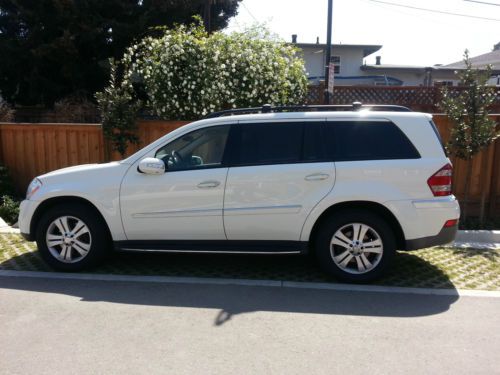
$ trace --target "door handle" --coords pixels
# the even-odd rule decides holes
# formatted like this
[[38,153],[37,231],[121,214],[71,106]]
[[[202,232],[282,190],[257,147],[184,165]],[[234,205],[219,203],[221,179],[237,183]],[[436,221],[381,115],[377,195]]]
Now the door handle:
[[305,177],[305,180],[310,181],[314,181],[325,180],[329,178],[330,177],[328,174],[322,173],[314,173],[316,174],[312,174]]
[[202,182],[197,185],[198,188],[214,188],[220,185],[220,183],[219,181],[211,180],[210,181],[206,181]]

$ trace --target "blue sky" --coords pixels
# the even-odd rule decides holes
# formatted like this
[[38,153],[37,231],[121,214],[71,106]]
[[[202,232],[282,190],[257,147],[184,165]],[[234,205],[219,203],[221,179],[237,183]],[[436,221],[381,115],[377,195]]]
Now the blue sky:
[[[487,5],[463,0],[384,0],[403,5],[464,14],[471,16],[499,19],[494,21],[433,13],[407,8],[398,7],[369,0],[333,0],[333,42],[348,44],[383,44],[382,50],[366,59],[368,64],[375,63],[375,55],[382,55],[382,63],[391,64],[428,65],[452,63],[461,59],[464,49],[468,48],[473,56],[491,51],[494,44],[500,42],[500,6]],[[327,0],[243,0],[240,6],[238,15],[230,23],[228,31],[238,30],[256,23],[266,23],[270,29],[288,41],[292,34],[298,34],[298,42],[315,42],[318,35],[323,44],[326,39]],[[486,2],[500,4],[500,0],[483,0]]]

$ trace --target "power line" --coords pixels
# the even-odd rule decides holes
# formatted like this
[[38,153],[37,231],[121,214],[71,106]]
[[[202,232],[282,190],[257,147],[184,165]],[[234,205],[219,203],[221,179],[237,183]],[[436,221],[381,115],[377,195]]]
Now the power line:
[[245,9],[249,15],[253,18],[255,22],[259,22],[258,21],[254,15],[250,11],[246,6],[244,2],[241,3],[241,4]]
[[423,8],[413,6],[394,3],[380,0],[365,0],[371,2],[394,6],[404,8],[414,9],[417,10],[441,14],[458,16],[462,17],[478,19],[492,21],[500,22],[500,19],[484,17],[464,14],[444,11],[437,10],[433,9]]
[[477,3],[486,5],[499,6],[500,6],[500,4],[496,3],[484,2],[485,1],[471,0],[465,0],[463,1]]

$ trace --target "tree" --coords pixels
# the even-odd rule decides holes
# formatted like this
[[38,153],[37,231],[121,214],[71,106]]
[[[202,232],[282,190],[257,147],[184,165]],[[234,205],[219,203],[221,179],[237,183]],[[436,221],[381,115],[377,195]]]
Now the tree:
[[[14,0],[0,0],[0,48],[2,55],[0,62],[0,90],[5,99],[13,103],[26,105],[41,104],[50,106],[56,101],[69,95],[83,95],[91,99],[93,94],[104,87],[109,75],[108,58],[120,59],[127,46],[135,40],[154,33],[154,26],[170,26],[190,22],[193,15],[203,15],[205,0]],[[211,28],[215,30],[225,27],[229,19],[236,14],[239,0],[229,0],[212,4]]]
[[[442,92],[443,98],[440,105],[453,123],[450,140],[447,145],[448,152],[452,155],[467,162],[467,168],[464,191],[462,220],[467,218],[468,199],[472,172],[472,158],[483,149],[489,145],[500,135],[496,128],[496,123],[488,115],[488,108],[495,99],[495,89],[485,84],[491,75],[491,66],[482,71],[473,68],[467,49],[464,53],[464,60],[465,68],[459,73],[461,90],[457,92],[446,88]],[[481,222],[484,218],[484,198],[481,203]]]
[[[96,93],[96,98],[101,115],[103,132],[105,137],[110,141],[113,150],[119,152],[123,158],[130,143],[138,144],[139,139],[136,133],[137,128],[136,119],[139,110],[141,106],[141,101],[135,96],[133,91],[126,80],[119,76],[115,62],[111,60],[111,67],[110,78],[108,86],[101,92]],[[105,156],[109,159],[109,154]]]

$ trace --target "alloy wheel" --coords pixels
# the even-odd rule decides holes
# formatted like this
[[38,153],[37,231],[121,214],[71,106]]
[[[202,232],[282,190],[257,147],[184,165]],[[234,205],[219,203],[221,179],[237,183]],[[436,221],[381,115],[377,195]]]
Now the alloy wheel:
[[379,263],[382,258],[383,252],[383,243],[381,238],[375,229],[365,224],[359,223],[351,223],[343,226],[334,233],[330,243],[330,254],[335,264],[343,271],[353,274],[364,274],[374,269]]
[[52,256],[61,262],[66,263],[75,263],[80,261],[87,256],[91,248],[92,243],[92,239],[90,231],[87,225],[81,220],[72,216],[61,216],[51,222],[46,233],[46,245]]

